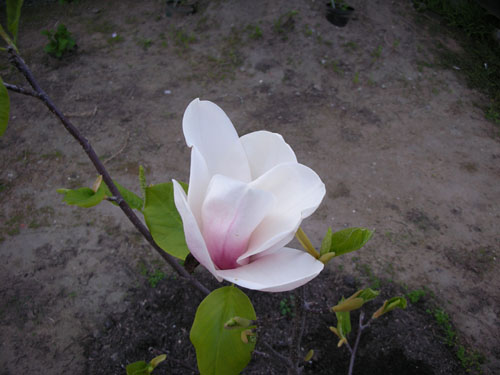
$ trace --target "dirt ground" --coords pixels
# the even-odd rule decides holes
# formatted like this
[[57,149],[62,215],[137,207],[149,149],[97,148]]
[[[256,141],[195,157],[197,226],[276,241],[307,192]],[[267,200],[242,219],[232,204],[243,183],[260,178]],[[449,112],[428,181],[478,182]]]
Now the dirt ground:
[[[376,355],[360,360],[365,366],[381,366],[392,358],[406,358],[402,368],[387,368],[386,375],[417,366],[413,374],[460,373],[456,350],[460,344],[485,356],[484,374],[500,373],[500,275],[498,271],[500,207],[500,159],[499,128],[486,120],[478,106],[487,99],[467,88],[459,72],[440,69],[436,51],[438,43],[458,52],[459,43],[439,32],[439,20],[418,16],[409,1],[351,1],[356,15],[344,29],[333,26],[325,18],[325,1],[200,1],[196,14],[165,14],[165,1],[105,1],[83,0],[71,4],[43,3],[25,6],[21,17],[19,49],[46,91],[89,139],[117,181],[138,193],[138,164],[145,165],[149,184],[188,178],[189,154],[181,129],[182,112],[193,98],[211,99],[225,110],[241,134],[265,128],[282,134],[302,162],[317,171],[327,186],[327,195],[317,212],[302,225],[317,246],[328,227],[362,226],[377,230],[374,237],[361,251],[331,261],[330,272],[308,286],[309,295],[330,306],[351,287],[381,284],[382,289],[401,293],[428,288],[423,305],[414,304],[382,325],[403,337],[392,341],[379,328],[367,335],[366,353],[391,341],[390,356]],[[178,307],[171,301],[194,300],[195,292],[172,279],[169,270],[117,208],[105,203],[89,210],[64,205],[55,189],[91,186],[97,175],[81,149],[43,105],[31,98],[11,93],[11,121],[0,145],[0,374],[72,374],[117,373],[126,359],[141,360],[121,351],[126,338],[129,349],[142,334],[121,333],[121,322],[132,330],[151,318],[139,307],[155,303],[173,320]],[[306,368],[309,374],[334,372],[324,367],[327,349],[334,351],[336,340],[326,327],[335,323],[320,315],[304,336],[304,350],[312,346],[318,354]],[[176,337],[190,353],[176,352],[193,369],[195,365],[188,343],[189,315],[179,328],[154,329],[156,343],[136,343],[143,353],[174,352],[168,337]],[[45,55],[43,30],[54,28],[63,22],[77,39],[78,51],[60,61]],[[447,347],[431,310],[437,308],[447,312],[458,337],[456,347]],[[265,347],[257,347],[259,352],[247,373],[281,373],[279,360],[269,361]],[[250,297],[279,315],[279,302],[289,294],[266,295],[250,293]],[[4,58],[0,59],[0,72],[4,81],[26,85]],[[286,352],[278,334],[263,336]],[[174,371],[176,357],[168,363],[174,373],[191,373],[188,369]],[[443,359],[443,367],[433,367],[435,357]],[[155,289],[149,284],[163,278]],[[410,348],[416,342],[424,351]],[[195,311],[195,303],[184,311]],[[318,333],[323,323],[326,334]]]

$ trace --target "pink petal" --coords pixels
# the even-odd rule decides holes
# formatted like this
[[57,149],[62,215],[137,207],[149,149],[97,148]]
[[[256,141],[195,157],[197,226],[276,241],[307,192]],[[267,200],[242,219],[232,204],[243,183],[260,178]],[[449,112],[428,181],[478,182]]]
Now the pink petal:
[[240,142],[236,131],[230,120],[221,108],[212,102],[195,99],[188,106],[184,114],[183,121],[183,130],[187,143],[189,147],[196,147],[205,160],[210,175],[221,174],[245,182],[250,182],[250,170],[246,155]]
[[201,224],[201,208],[211,176],[204,158],[194,145],[191,152],[191,164],[189,181],[188,194],[187,200],[192,212],[195,217],[197,222]]
[[246,153],[250,167],[252,179],[253,180],[259,177],[277,165],[282,163],[291,162],[297,162],[295,154],[289,145],[284,141],[283,137],[279,134],[266,131],[258,131],[242,136],[240,139],[242,145]]
[[281,292],[291,290],[303,285],[318,275],[324,267],[324,264],[305,252],[289,248],[283,248],[238,268],[227,270],[218,270],[217,274],[224,279],[246,288],[270,292]]
[[174,199],[176,207],[182,219],[183,223],[186,242],[189,249],[192,255],[220,281],[223,281],[216,273],[215,265],[212,261],[206,245],[197,222],[188,204],[184,190],[177,181],[173,180],[174,192]]
[[237,258],[247,250],[248,241],[252,233],[266,215],[273,208],[274,199],[271,193],[253,188],[248,184],[220,175],[215,175],[210,182],[201,212],[203,226],[202,231],[210,256],[219,269],[226,269],[238,267]]

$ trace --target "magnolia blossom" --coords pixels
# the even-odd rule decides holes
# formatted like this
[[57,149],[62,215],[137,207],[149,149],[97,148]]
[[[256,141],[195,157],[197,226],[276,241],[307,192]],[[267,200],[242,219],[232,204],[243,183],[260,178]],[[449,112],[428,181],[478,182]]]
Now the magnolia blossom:
[[325,187],[318,175],[311,169],[297,162],[294,152],[279,134],[266,131],[258,131],[239,137],[230,120],[220,107],[211,102],[196,99],[188,105],[183,118],[183,130],[187,144],[191,149],[191,164],[188,195],[174,179],[174,196],[176,206],[182,218],[186,241],[192,255],[220,281],[224,279],[246,288],[274,292],[287,291],[305,284],[320,273],[324,265],[307,252],[285,247],[293,238],[302,220],[314,212],[324,197]]

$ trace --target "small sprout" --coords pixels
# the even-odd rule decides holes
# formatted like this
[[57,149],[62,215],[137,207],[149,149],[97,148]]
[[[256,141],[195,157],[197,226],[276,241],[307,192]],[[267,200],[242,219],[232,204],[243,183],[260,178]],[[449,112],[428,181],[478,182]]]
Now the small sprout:
[[244,344],[253,343],[257,342],[256,341],[256,334],[250,329],[248,329],[241,332],[241,339]]
[[322,263],[327,264],[331,259],[335,257],[335,252],[331,252],[321,255],[319,259]]
[[103,175],[99,175],[94,183],[92,187],[92,190],[96,193],[99,188],[102,182],[103,177],[101,176]]
[[156,357],[151,360],[150,365],[151,367],[152,365],[153,369],[158,366],[161,362],[165,361],[166,357],[166,354],[163,354]]
[[332,306],[332,311],[335,312],[347,312],[358,309],[364,304],[364,300],[361,298],[355,298],[351,299],[348,299],[340,303],[333,307]]
[[312,349],[310,349],[307,353],[304,358],[304,361],[307,362],[311,360],[313,358],[314,354],[314,350]]
[[249,327],[249,326],[254,324],[254,321],[244,318],[236,316],[229,320],[224,324],[224,328],[226,329],[243,328]]
[[389,300],[384,301],[384,304],[373,314],[372,318],[375,319],[379,318],[380,316],[397,308],[400,308],[405,309],[407,306],[407,302],[405,298],[403,297],[394,297]]

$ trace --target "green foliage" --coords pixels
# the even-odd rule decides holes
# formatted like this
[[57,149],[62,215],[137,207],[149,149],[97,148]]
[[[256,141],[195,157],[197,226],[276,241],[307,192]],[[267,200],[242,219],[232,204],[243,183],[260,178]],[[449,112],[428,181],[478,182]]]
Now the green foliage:
[[233,286],[218,288],[207,296],[198,307],[190,334],[190,339],[196,350],[198,369],[202,375],[228,375],[239,374],[246,366],[250,360],[252,352],[255,346],[255,334],[251,331],[254,326],[228,329],[223,328],[226,323],[235,317],[241,317],[252,321],[256,320],[255,311],[248,297],[240,290]]
[[289,317],[291,318],[295,317],[295,306],[296,308],[295,301],[295,297],[291,294],[289,298],[290,299],[284,298],[280,301],[279,308],[280,313],[285,317]]
[[321,255],[331,252],[335,253],[336,256],[342,255],[359,249],[366,244],[366,242],[373,236],[373,231],[362,228],[349,228],[333,233],[330,227],[329,228],[322,242],[320,251]]
[[166,359],[166,354],[161,355],[156,357],[151,360],[149,364],[144,361],[140,361],[132,363],[126,366],[126,375],[150,375],[158,365]]
[[[86,187],[75,189],[58,189],[57,192],[64,195],[63,201],[70,205],[75,205],[86,208],[95,206],[104,200],[111,197],[112,195],[106,184],[102,183],[102,179],[98,177],[97,184],[93,189]],[[143,200],[134,193],[126,189],[115,181],[114,182],[123,198],[129,205],[133,209],[142,210],[143,204]],[[117,205],[118,204],[112,200],[113,205]]]
[[[148,227],[155,241],[164,251],[182,260],[188,255],[189,251],[185,239],[182,220],[176,208],[174,201],[173,186],[172,182],[168,182],[146,187],[145,202],[143,213]],[[187,190],[187,185],[183,183],[183,187]]]
[[417,303],[421,298],[426,296],[427,292],[425,290],[421,289],[416,289],[412,291],[411,291],[408,293],[406,295],[413,304]]
[[452,347],[455,346],[457,335],[451,323],[449,315],[442,309],[438,308],[433,309],[435,310],[427,310],[428,313],[432,314],[439,326],[442,328],[445,335],[444,337],[444,341],[447,345]]
[[14,44],[17,44],[17,40],[18,32],[19,21],[23,0],[7,0],[6,2],[7,10],[6,8],[7,14],[7,28],[13,37]]
[[258,39],[262,39],[263,35],[262,30],[258,25],[254,25],[250,24],[251,25],[247,25],[245,29],[248,33],[249,34],[249,38],[252,39],[256,40]]
[[47,36],[49,43],[45,46],[44,51],[50,55],[59,59],[60,59],[66,54],[72,51],[76,48],[76,43],[72,36],[73,35],[69,32],[64,24],[59,24],[56,31],[48,30],[42,31],[42,34]]
[[286,40],[287,38],[286,34],[294,30],[295,26],[295,17],[300,13],[296,10],[292,10],[282,15],[275,21],[273,25],[273,29],[277,34],[281,34],[283,39]]
[[160,270],[155,270],[154,272],[149,274],[148,277],[148,281],[151,287],[155,288],[159,282],[166,278],[166,274]]
[[5,133],[7,126],[9,118],[10,106],[10,101],[8,93],[6,88],[3,83],[2,79],[0,77],[0,136],[1,136]]

